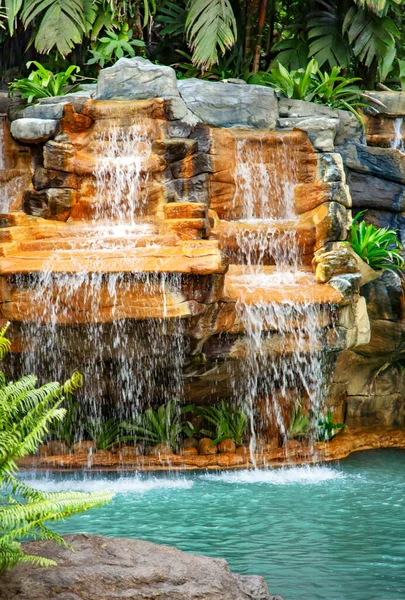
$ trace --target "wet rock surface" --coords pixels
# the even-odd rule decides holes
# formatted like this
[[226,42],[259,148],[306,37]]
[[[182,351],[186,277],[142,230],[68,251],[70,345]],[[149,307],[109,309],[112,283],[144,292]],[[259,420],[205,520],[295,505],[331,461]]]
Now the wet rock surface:
[[6,574],[0,575],[0,600],[8,600],[14,598],[20,600],[115,600],[124,598],[133,600],[283,600],[278,596],[270,596],[263,578],[259,576],[244,576],[231,573],[225,560],[185,553],[171,547],[157,545],[146,541],[112,538],[80,534],[65,536],[65,540],[74,548],[74,552],[50,542],[33,542],[23,545],[26,553],[39,554],[57,561],[58,566],[44,569],[25,565],[16,568]]

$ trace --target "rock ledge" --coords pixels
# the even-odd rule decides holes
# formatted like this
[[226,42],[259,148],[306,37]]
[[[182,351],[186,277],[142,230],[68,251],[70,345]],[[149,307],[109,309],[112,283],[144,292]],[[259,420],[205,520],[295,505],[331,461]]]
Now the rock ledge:
[[49,542],[31,542],[25,545],[25,550],[32,554],[40,554],[58,561],[58,566],[45,569],[24,565],[0,576],[0,600],[38,600],[112,600],[122,599],[135,600],[283,600],[278,596],[270,596],[263,578],[258,576],[244,576],[231,573],[226,560],[185,553],[172,547],[162,546],[145,541],[79,534],[65,536],[66,541],[73,546],[75,553]]

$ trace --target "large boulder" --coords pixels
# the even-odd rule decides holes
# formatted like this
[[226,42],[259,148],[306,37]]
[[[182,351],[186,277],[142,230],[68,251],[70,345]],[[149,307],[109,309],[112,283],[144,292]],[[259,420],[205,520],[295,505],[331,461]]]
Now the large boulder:
[[48,557],[56,561],[59,566],[47,568],[22,565],[0,576],[0,599],[39,600],[142,600],[283,600],[279,597],[270,596],[263,578],[258,576],[244,576],[231,573],[226,560],[185,553],[172,547],[161,546],[145,541],[79,534],[65,536],[65,540],[74,548],[74,552],[48,541],[24,543],[24,550],[29,553]]
[[177,88],[176,75],[175,71],[170,67],[161,65],[157,65],[141,57],[133,58],[121,58],[112,66],[101,70],[99,76],[96,91],[94,96],[96,100],[139,100],[155,98],[168,98],[179,97],[179,93]]
[[198,119],[207,124],[219,127],[247,126],[263,129],[274,129],[278,115],[277,99],[272,89],[257,85],[240,85],[235,83],[213,82],[192,78],[178,81],[177,85],[181,95],[188,108]]

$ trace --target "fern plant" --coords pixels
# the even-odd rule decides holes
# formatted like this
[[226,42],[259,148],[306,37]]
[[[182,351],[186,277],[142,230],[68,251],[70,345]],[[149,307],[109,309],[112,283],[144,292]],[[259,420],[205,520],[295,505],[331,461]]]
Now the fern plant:
[[[42,557],[27,555],[21,546],[20,541],[27,537],[38,539],[54,540],[56,543],[67,546],[63,538],[49,529],[45,524],[51,521],[57,521],[110,501],[112,494],[105,492],[86,493],[74,492],[63,492],[51,493],[35,490],[17,479],[16,473],[18,469],[16,461],[28,454],[34,453],[46,435],[50,424],[60,421],[65,417],[65,411],[61,406],[65,396],[73,393],[82,383],[82,376],[77,372],[63,385],[53,382],[37,387],[37,378],[32,375],[26,376],[14,382],[7,382],[4,373],[0,371],[0,486],[9,495],[0,495],[0,570],[10,568],[19,563],[28,562],[42,566],[55,565],[54,561]],[[0,330],[0,360],[10,350],[10,341],[5,337],[7,325]]]
[[358,221],[366,211],[360,211],[353,220],[349,230],[348,242],[356,253],[375,270],[388,270],[392,272],[404,270],[405,261],[401,253],[402,249],[402,245],[398,239],[396,231],[385,228],[377,228],[372,224],[367,224],[363,221]]

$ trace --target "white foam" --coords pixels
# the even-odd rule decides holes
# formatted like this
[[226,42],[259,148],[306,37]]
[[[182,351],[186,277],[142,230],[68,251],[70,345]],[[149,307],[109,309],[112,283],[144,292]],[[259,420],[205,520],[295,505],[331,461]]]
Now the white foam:
[[330,467],[306,466],[302,467],[283,468],[268,470],[254,470],[228,471],[218,474],[208,474],[204,476],[206,479],[235,484],[258,484],[256,483],[275,485],[306,484],[316,484],[345,477],[342,473]]
[[49,492],[80,491],[87,492],[93,492],[103,490],[107,490],[117,494],[141,494],[152,491],[170,489],[190,489],[193,485],[193,481],[183,478],[155,478],[123,477],[116,479],[108,479],[104,477],[79,479],[71,478],[63,478],[63,480],[55,480],[54,478],[42,477],[35,478],[24,478],[23,481],[28,484],[37,489]]

